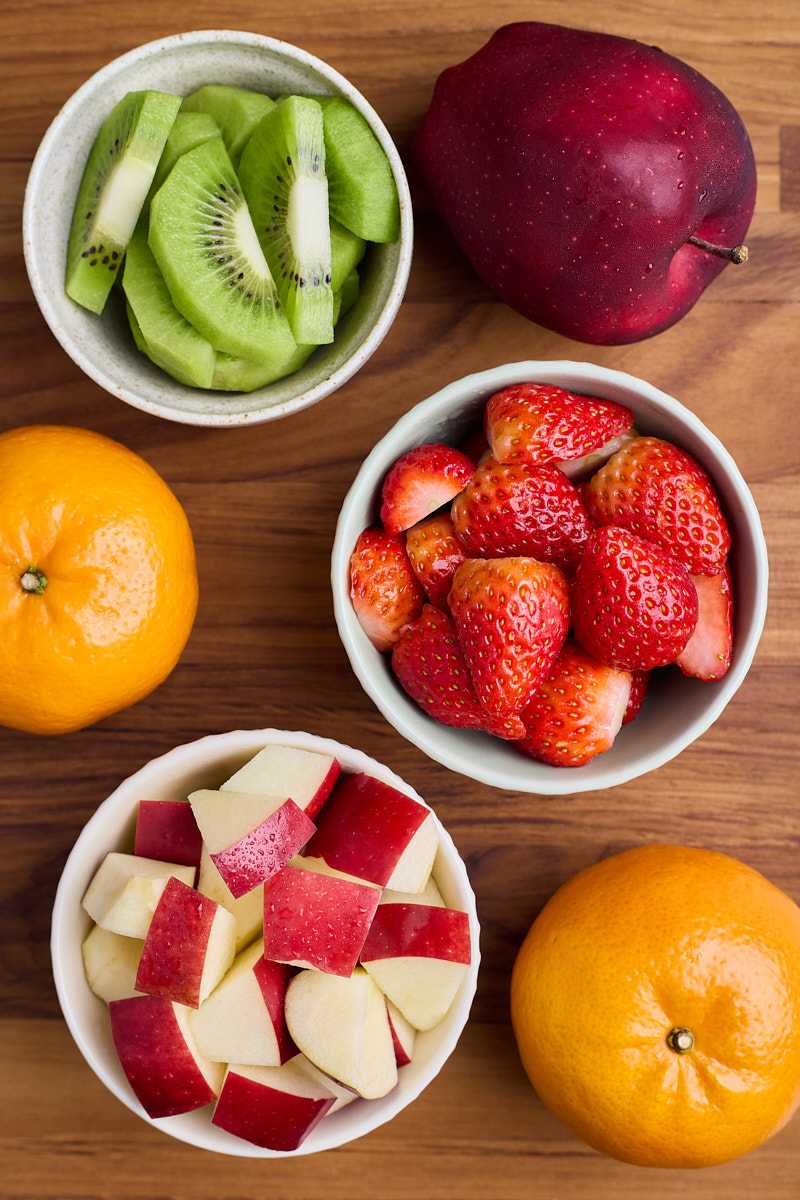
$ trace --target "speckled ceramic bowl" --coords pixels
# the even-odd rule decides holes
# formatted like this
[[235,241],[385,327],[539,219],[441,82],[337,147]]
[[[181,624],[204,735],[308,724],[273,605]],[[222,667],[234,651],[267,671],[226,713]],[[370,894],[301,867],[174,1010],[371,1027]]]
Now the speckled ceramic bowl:
[[125,1078],[112,1042],[107,1006],[91,992],[84,974],[81,946],[92,924],[80,901],[94,873],[108,850],[131,850],[139,799],[183,799],[198,787],[216,787],[267,744],[286,745],[335,756],[347,772],[367,772],[424,804],[425,800],[388,768],[354,748],[303,732],[268,729],[234,731],[204,738],[176,748],[154,760],[120,784],[84,827],[65,865],[56,894],[51,925],[51,948],[54,978],[60,1005],[74,1040],[92,1070],[118,1099],[146,1122],[184,1142],[219,1153],[252,1158],[294,1157],[341,1146],[383,1125],[414,1100],[437,1075],[455,1047],[468,1018],[477,983],[480,933],[475,899],[464,864],[452,840],[434,814],[439,834],[439,851],[432,871],[446,903],[469,914],[473,958],[449,1011],[437,1027],[416,1036],[412,1061],[400,1069],[397,1087],[379,1100],[357,1099],[323,1119],[295,1152],[277,1152],[259,1148],[211,1124],[211,1107],[180,1115],[153,1120],[146,1115]]
[[[767,551],[758,513],[749,489],[730,454],[714,434],[680,402],[646,382],[625,373],[581,362],[527,361],[498,366],[457,380],[408,411],[373,449],[363,463],[341,508],[332,556],[332,586],[337,626],[356,676],[384,716],[402,734],[435,760],[455,771],[499,788],[537,794],[568,794],[611,787],[641,776],[671,760],[715,722],[744,680],[756,651],[766,615],[768,583]],[[423,713],[404,692],[391,671],[390,656],[377,652],[359,625],[350,598],[349,559],[360,532],[378,518],[380,489],[388,469],[403,452],[428,441],[444,441],[455,445],[480,424],[486,401],[496,391],[521,381],[552,383],[574,392],[603,397],[631,408],[637,430],[672,441],[697,457],[715,484],[731,530],[735,607],[735,639],[732,665],[724,678],[711,684],[684,677],[676,666],[655,671],[641,714],[621,730],[612,748],[580,768],[559,768],[524,757],[511,744],[482,733],[445,727]]]
[[[24,252],[30,281],[42,313],[62,346],[86,374],[109,392],[140,409],[171,420],[200,425],[235,425],[273,420],[308,407],[335,391],[361,368],[385,338],[403,298],[410,267],[413,240],[411,200],[404,168],[389,133],[367,100],[338,72],[303,50],[276,39],[245,32],[205,30],[172,36],[134,49],[101,69],[70,98],[48,129],[33,162],[26,190],[23,219]],[[185,95],[211,82],[234,84],[276,96],[285,92],[344,95],[365,117],[390,160],[400,196],[401,235],[397,244],[369,246],[361,271],[361,294],[355,306],[341,319],[332,345],[319,348],[298,372],[251,393],[224,393],[191,388],[174,381],[135,348],[120,297],[112,294],[101,317],[75,304],[64,291],[66,251],[74,203],[86,159],[101,124],[119,99],[130,90],[157,89]]]

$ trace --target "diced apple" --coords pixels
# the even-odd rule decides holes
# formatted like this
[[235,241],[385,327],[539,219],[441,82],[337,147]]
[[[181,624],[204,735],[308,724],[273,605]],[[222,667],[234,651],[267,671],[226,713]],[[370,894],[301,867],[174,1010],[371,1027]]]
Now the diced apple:
[[423,904],[441,907],[447,906],[432,875],[421,893],[402,892],[387,888],[382,891],[380,904],[404,903]]
[[103,928],[121,935],[141,939],[145,937],[157,904],[169,879],[174,876],[190,887],[194,882],[196,868],[117,852],[109,852],[99,866],[82,900],[82,906],[92,919]]
[[139,804],[135,834],[134,854],[152,859],[198,867],[200,862],[202,838],[190,805],[187,801],[142,800]]
[[206,1058],[225,1063],[244,1063],[262,1066],[278,1066],[297,1053],[286,1028],[283,1009],[286,987],[295,970],[289,966],[265,960],[263,954],[263,940],[259,939],[237,956],[231,968],[197,1010],[191,1013],[190,1024],[200,1051]]
[[144,940],[123,936],[94,925],[82,944],[82,953],[85,975],[90,988],[99,998],[108,1003],[113,1000],[129,997],[136,994],[135,981]]
[[263,884],[237,898],[233,896],[214,863],[205,844],[202,849],[197,885],[197,890],[214,900],[230,911],[235,918],[236,926],[236,953],[252,942],[260,933],[263,922]]
[[204,1060],[197,1048],[188,1025],[188,1009],[163,997],[145,995],[111,1001],[109,1008],[111,1033],[122,1068],[136,1096],[150,1117],[161,1118],[191,1111],[214,1101],[220,1090],[224,1073],[222,1065]]
[[212,1117],[213,1124],[258,1146],[282,1152],[296,1150],[333,1106],[336,1098],[332,1090],[303,1069],[296,1059],[275,1067],[233,1065],[228,1067],[223,1086]]
[[423,805],[393,787],[363,773],[344,776],[340,779],[319,816],[317,830],[305,850],[306,856],[322,858],[330,867],[392,889],[417,893],[426,886],[438,846],[438,835],[432,813]]
[[380,889],[372,885],[324,872],[288,865],[264,883],[264,954],[270,959],[341,976],[349,976],[354,969],[380,898]]
[[361,954],[361,962],[382,991],[417,1030],[427,1030],[438,1024],[450,1007],[471,961],[471,943],[468,917],[466,913],[438,906],[402,903],[381,905],[377,910]]
[[262,883],[287,863],[309,839],[315,830],[314,824],[292,800],[282,795],[266,795],[204,789],[192,793],[189,799],[204,841],[217,868],[234,897],[240,897]]
[[416,1030],[393,1003],[387,999],[386,1001],[396,1060],[398,1068],[411,1062],[416,1035]]
[[322,1071],[301,1053],[296,1053],[294,1061],[314,1078],[332,1091],[336,1098],[334,1104],[326,1115],[331,1115],[358,1098],[358,1093],[351,1088],[345,1086]]
[[345,977],[313,971],[302,971],[292,979],[287,990],[285,1012],[290,1033],[302,1053],[322,1071],[366,1099],[374,1099],[387,1094],[397,1084],[397,1064],[385,1000],[381,992],[367,973],[360,966],[349,976]]
[[169,879],[154,913],[144,943],[136,978],[136,989],[149,995],[161,996],[196,1009],[223,978],[233,962],[235,950],[235,920],[227,910],[199,892],[176,879]]
[[284,795],[290,798],[313,820],[324,804],[340,774],[341,768],[337,759],[330,755],[282,745],[269,745],[257,754],[222,785],[222,789],[269,795]]

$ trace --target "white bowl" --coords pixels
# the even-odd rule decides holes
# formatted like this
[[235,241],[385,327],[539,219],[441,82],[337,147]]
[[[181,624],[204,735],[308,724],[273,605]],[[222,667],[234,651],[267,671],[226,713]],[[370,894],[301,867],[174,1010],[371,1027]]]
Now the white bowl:
[[424,804],[424,800],[392,771],[356,749],[305,733],[269,729],[238,731],[209,736],[177,748],[152,761],[122,783],[98,809],[79,836],[63,870],[55,898],[51,931],[51,949],[54,978],[60,1005],[73,1038],[90,1067],[111,1092],[141,1118],[178,1139],[195,1146],[225,1154],[256,1158],[298,1156],[337,1147],[364,1135],[383,1124],[413,1101],[438,1073],[455,1047],[467,1019],[476,987],[479,961],[479,929],[475,899],[464,864],[451,838],[434,814],[441,842],[433,872],[447,905],[468,912],[474,957],[449,1013],[435,1029],[417,1034],[413,1060],[399,1071],[399,1084],[388,1096],[375,1100],[358,1099],[323,1120],[296,1151],[281,1153],[260,1148],[211,1125],[210,1107],[170,1118],[148,1118],[125,1078],[111,1038],[107,1006],[91,992],[84,975],[81,946],[92,924],[80,903],[88,883],[108,850],[131,850],[139,799],[147,798],[182,799],[200,786],[216,787],[267,744],[281,744],[335,755],[345,771],[369,773]]
[[[762,631],[767,606],[768,558],[758,512],[748,488],[728,451],[691,411],[663,392],[631,375],[586,363],[563,361],[527,361],[499,366],[456,381],[414,407],[397,422],[366,458],[344,501],[337,526],[332,557],[332,586],[337,626],[355,674],[382,714],[401,734],[436,761],[463,775],[499,788],[535,794],[571,794],[618,785],[663,765],[701,735],[720,715],[748,672]],[[735,642],[732,665],[721,681],[706,684],[682,676],[676,667],[656,672],[640,715],[621,730],[613,747],[580,768],[558,768],[529,759],[501,740],[481,733],[444,727],[422,712],[408,697],[391,673],[390,657],[375,650],[359,625],[350,600],[349,559],[361,530],[378,520],[380,488],[387,470],[402,453],[424,442],[439,441],[457,444],[479,424],[487,398],[499,389],[521,381],[538,381],[616,401],[633,409],[637,430],[675,442],[698,459],[714,482],[731,529],[733,544]]]
[[[273,420],[306,408],[336,390],[364,365],[388,332],[402,300],[410,268],[413,238],[411,198],[403,165],[388,131],[366,99],[339,73],[315,57],[288,43],[251,33],[222,30],[203,30],[168,37],[136,48],[103,67],[70,98],[50,125],[35,156],[26,188],[23,216],[24,255],[34,295],[53,333],[80,368],[107,391],[138,408],[166,419],[198,425],[235,425]],[[65,293],[66,250],[76,195],[86,160],[99,128],[118,100],[130,90],[155,89],[185,95],[211,82],[233,84],[276,96],[284,92],[343,95],[364,115],[390,161],[399,192],[402,230],[397,244],[369,246],[361,275],[361,294],[355,307],[342,318],[332,345],[318,349],[298,372],[252,393],[224,393],[191,388],[174,381],[135,348],[119,295],[112,294],[101,317],[76,305]]]

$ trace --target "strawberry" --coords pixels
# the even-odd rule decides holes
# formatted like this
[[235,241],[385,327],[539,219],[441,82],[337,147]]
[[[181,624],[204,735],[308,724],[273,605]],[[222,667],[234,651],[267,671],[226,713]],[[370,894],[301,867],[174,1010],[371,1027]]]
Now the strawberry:
[[517,739],[524,735],[524,726],[517,716],[504,721],[494,719],[481,707],[474,690],[452,618],[431,604],[426,604],[418,617],[403,628],[392,652],[392,666],[395,676],[408,694],[423,711],[442,724],[459,728],[481,730],[506,739]]
[[623,719],[623,725],[630,723],[639,713],[648,690],[651,675],[651,671],[635,670],[631,672],[631,689],[628,704]]
[[476,557],[526,556],[552,563],[566,570],[576,567],[591,528],[584,506],[576,489],[554,465],[501,464],[489,457],[477,468],[471,481],[453,500],[451,511],[455,533],[468,555]]
[[698,620],[694,633],[676,661],[683,673],[704,681],[716,681],[724,676],[731,664],[733,636],[732,624],[733,612],[732,578],[728,563],[718,575],[691,576],[698,598]]
[[576,573],[575,585],[571,595],[574,637],[587,651],[600,661],[623,670],[645,670],[675,662],[691,637],[697,621],[698,608],[697,593],[686,568],[663,550],[626,529],[608,525],[591,533]]
[[433,514],[410,528],[406,533],[406,547],[411,565],[429,600],[438,607],[448,612],[447,600],[454,572],[467,556],[455,534],[451,517],[446,514]]
[[507,557],[495,559],[467,559],[456,571],[450,593],[450,606],[458,635],[479,701],[491,715],[503,719],[519,714],[546,674],[564,642],[568,630],[569,614],[566,581],[558,568],[529,557]]
[[406,552],[404,536],[387,534],[383,529],[371,527],[360,534],[350,559],[351,598],[358,621],[375,648],[382,652],[390,649],[399,636],[400,628],[419,614],[425,599],[424,592],[413,571]]
[[469,482],[474,470],[474,463],[467,455],[450,446],[439,443],[429,443],[412,449],[400,457],[389,470],[382,484],[380,518],[388,534],[396,534],[404,531],[449,501]]
[[622,526],[666,550],[693,574],[717,574],[726,558],[731,544],[730,534],[713,486],[707,474],[691,455],[668,442],[652,437],[640,437],[628,443],[593,476],[586,490],[587,511],[593,524]]
[[610,748],[622,724],[631,691],[631,674],[599,663],[570,637],[565,644],[540,687],[521,714],[527,735],[515,745],[524,754],[555,766],[570,767],[582,766],[597,754]]
[[534,464],[577,459],[600,448],[611,439],[628,431],[633,423],[632,412],[615,402],[573,394],[554,385],[537,383],[521,383],[507,388],[493,395],[487,403],[484,414],[484,430],[495,458],[502,462],[523,462]]

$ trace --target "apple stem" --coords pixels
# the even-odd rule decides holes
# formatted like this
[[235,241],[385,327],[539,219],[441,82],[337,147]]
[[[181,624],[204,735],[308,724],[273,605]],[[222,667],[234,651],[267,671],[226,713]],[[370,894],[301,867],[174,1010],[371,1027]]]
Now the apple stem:
[[695,235],[688,237],[688,244],[699,249],[736,264],[740,264],[748,261],[749,253],[747,246],[739,245],[732,247],[719,246],[709,242]]
[[27,569],[20,577],[20,581],[23,591],[27,594],[43,594],[48,582],[43,572],[31,565],[29,565]]
[[679,1055],[683,1055],[691,1051],[694,1045],[694,1036],[691,1030],[683,1027],[673,1027],[667,1035],[666,1040],[668,1047]]

